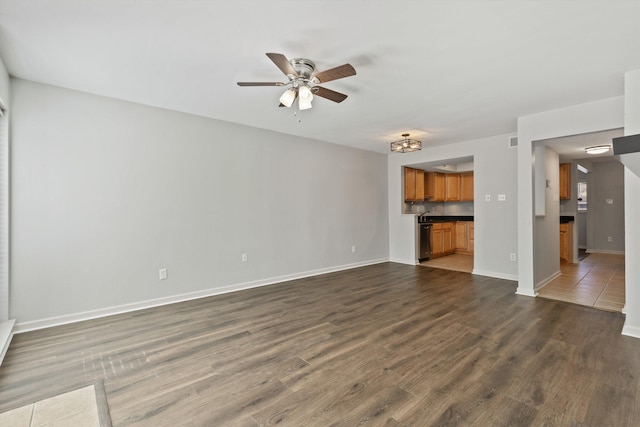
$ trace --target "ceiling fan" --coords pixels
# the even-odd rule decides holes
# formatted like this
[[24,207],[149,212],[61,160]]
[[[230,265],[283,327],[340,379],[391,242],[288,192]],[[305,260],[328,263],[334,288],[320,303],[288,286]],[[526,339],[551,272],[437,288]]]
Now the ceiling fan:
[[356,74],[355,69],[349,63],[321,72],[315,72],[315,65],[311,60],[304,58],[287,59],[284,55],[277,53],[265,53],[283,73],[288,77],[289,81],[285,83],[281,82],[237,82],[238,86],[289,86],[279,99],[281,107],[291,107],[297,98],[299,110],[304,110],[312,108],[311,102],[314,95],[339,103],[346,99],[347,95],[319,86],[317,84],[352,76]]

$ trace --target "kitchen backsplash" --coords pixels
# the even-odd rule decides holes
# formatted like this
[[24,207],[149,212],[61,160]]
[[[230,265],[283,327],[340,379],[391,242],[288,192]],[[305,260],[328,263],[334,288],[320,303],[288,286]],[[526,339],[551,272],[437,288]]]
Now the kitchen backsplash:
[[404,202],[403,213],[408,214],[421,214],[425,213],[429,216],[464,216],[473,215],[474,202],[426,202],[422,203],[416,202],[412,203]]

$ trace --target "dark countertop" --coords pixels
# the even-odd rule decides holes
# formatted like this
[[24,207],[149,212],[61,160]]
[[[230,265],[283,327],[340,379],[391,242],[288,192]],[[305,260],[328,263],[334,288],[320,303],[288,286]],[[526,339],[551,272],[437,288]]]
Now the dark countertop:
[[564,223],[574,222],[574,216],[560,216],[560,224],[566,224]]
[[434,216],[426,215],[421,218],[418,215],[418,221],[421,223],[449,222],[462,221],[474,221],[474,216]]

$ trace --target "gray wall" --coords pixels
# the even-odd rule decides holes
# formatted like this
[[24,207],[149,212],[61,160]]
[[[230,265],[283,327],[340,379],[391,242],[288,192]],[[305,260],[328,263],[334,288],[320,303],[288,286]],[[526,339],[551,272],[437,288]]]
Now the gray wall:
[[[623,253],[625,249],[624,182],[624,166],[617,160],[612,158],[611,160],[602,162],[593,162],[588,185],[588,208],[592,221],[592,226],[590,230],[591,237],[588,249],[597,252]],[[608,205],[607,199],[611,199],[613,203]],[[612,242],[608,242],[608,237],[612,237]]]
[[[11,314],[21,324],[38,321],[54,323],[113,308],[126,309],[140,304],[225,291],[388,259],[387,156],[379,154],[82,93],[21,80],[12,80],[13,100],[12,131],[13,154],[12,161],[12,263]],[[169,280],[158,281],[158,269],[167,267]],[[241,253],[247,252],[249,262],[241,263]]]
[[[474,273],[489,276],[518,280],[517,262],[510,260],[510,253],[517,253],[517,150],[508,146],[508,134],[448,145],[432,146],[425,144],[422,151],[405,154],[393,154],[389,156],[388,186],[389,190],[390,256],[393,261],[411,264],[416,262],[416,224],[415,215],[403,214],[402,167],[465,157],[473,157],[474,178],[474,196],[473,211],[475,227]],[[506,194],[506,201],[497,201],[498,194]],[[471,204],[465,203],[458,207],[469,209]],[[488,194],[492,199],[485,203],[484,197]],[[444,208],[442,214],[446,214]]]
[[[9,318],[9,269],[8,258],[9,254],[8,247],[8,226],[9,222],[8,213],[9,194],[8,193],[9,186],[8,181],[9,175],[8,171],[9,167],[9,149],[8,138],[9,134],[8,119],[9,114],[8,111],[4,118],[0,119],[0,140],[4,142],[0,147],[0,254],[0,323],[7,321]],[[9,76],[2,60],[0,58],[0,98],[5,107],[9,109],[10,95],[10,84]],[[3,337],[0,335],[0,348],[4,347]],[[3,357],[0,353],[0,359]]]
[[[536,216],[534,226],[534,233],[538,243],[535,247],[534,252],[535,263],[539,268],[539,272],[545,277],[553,276],[559,272],[560,268],[559,233],[559,156],[555,151],[547,147],[543,147],[544,160],[543,158],[544,179],[536,180],[536,185],[540,184],[543,192],[535,194],[541,194],[544,199],[545,212],[545,216]],[[550,186],[546,187],[546,180],[549,180]],[[536,157],[536,164],[540,164],[538,157]]]

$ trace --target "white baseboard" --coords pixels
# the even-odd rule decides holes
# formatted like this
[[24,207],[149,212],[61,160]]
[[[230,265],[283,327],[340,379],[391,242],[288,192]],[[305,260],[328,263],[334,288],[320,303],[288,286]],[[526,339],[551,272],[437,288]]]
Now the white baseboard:
[[531,297],[537,297],[538,293],[529,289],[525,289],[520,287],[518,287],[516,291],[516,294],[519,295]]
[[362,262],[326,268],[314,270],[249,282],[242,283],[220,287],[148,300],[66,315],[31,321],[17,323],[13,329],[14,333],[20,333],[83,321],[155,307],[222,294],[280,283],[298,279],[330,273],[387,262],[390,259],[376,259]]
[[626,325],[626,321],[623,327],[622,331],[622,335],[628,336],[636,338],[640,338],[640,327]]
[[624,255],[625,251],[610,250],[594,249],[588,249],[584,252],[592,254],[594,253],[603,254],[607,254]]
[[483,270],[473,269],[472,274],[477,275],[485,276],[495,278],[509,280],[514,281],[518,281],[518,276],[516,275],[508,274],[499,272],[495,272]]
[[559,270],[554,273],[546,278],[539,282],[534,286],[536,293],[545,286],[555,279],[561,275],[561,271]]
[[419,263],[419,261],[415,260],[407,260],[394,258],[389,260],[391,262],[409,265],[418,265]]
[[15,320],[13,319],[4,322],[0,324],[0,366],[9,347],[9,345],[13,336]]

